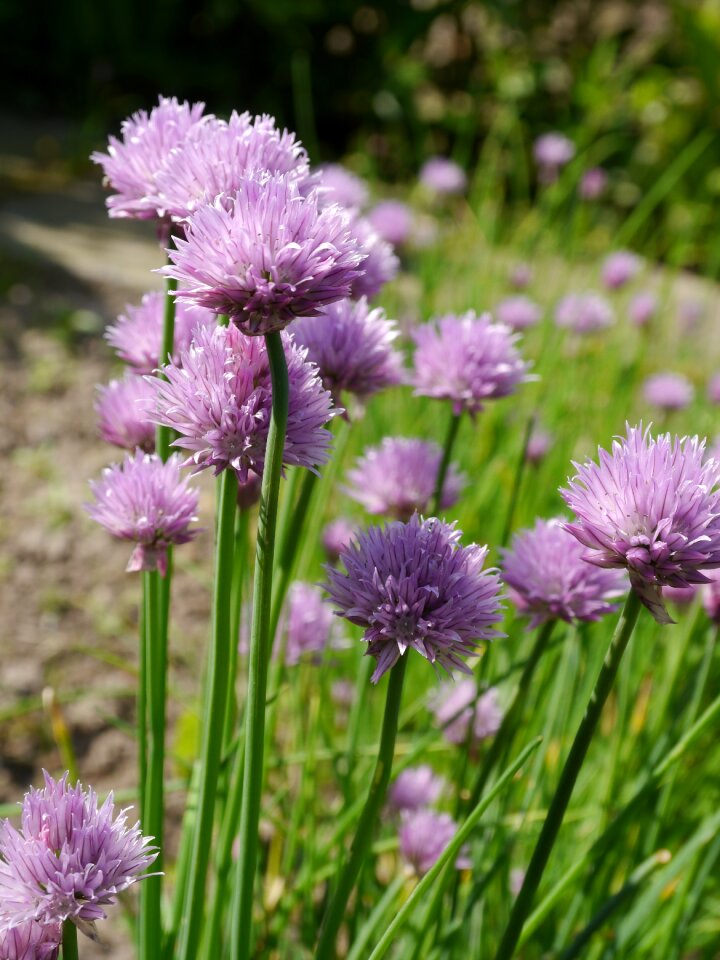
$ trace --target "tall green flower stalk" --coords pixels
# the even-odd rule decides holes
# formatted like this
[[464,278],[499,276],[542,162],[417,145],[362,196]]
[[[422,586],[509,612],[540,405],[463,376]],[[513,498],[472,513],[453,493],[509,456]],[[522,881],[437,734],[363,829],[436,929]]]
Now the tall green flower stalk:
[[247,695],[245,711],[245,760],[240,821],[238,866],[236,880],[237,909],[232,932],[232,960],[249,960],[253,943],[252,911],[258,848],[258,829],[263,779],[267,678],[272,644],[271,625],[272,579],[279,490],[288,413],[289,384],[286,360],[280,332],[265,335],[272,385],[272,408],[264,467],[258,523]]

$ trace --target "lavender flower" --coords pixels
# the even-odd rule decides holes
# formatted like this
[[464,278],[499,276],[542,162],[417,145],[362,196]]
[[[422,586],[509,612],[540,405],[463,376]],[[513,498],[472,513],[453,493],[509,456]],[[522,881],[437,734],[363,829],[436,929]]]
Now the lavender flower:
[[288,179],[303,181],[309,176],[309,165],[306,151],[292,133],[277,128],[273,117],[266,115],[253,117],[247,112],[240,114],[234,111],[228,122],[214,118],[193,129],[178,148],[172,151],[156,178],[156,193],[153,200],[163,214],[175,220],[184,220],[222,194],[230,195],[241,189],[246,178],[265,172],[272,174],[286,174]]
[[62,936],[62,928],[60,923],[40,924],[33,920],[28,920],[3,928],[0,923],[0,960],[57,960]]
[[616,289],[625,285],[637,275],[641,267],[641,262],[640,258],[628,251],[618,251],[609,255],[604,261],[602,267],[602,278],[604,285],[610,289]]
[[323,599],[322,591],[316,586],[298,581],[291,585],[288,596],[286,663],[290,666],[298,664],[304,656],[318,656],[329,644],[333,620],[332,612]]
[[368,198],[368,187],[364,180],[353,173],[340,164],[326,164],[319,169],[319,180],[318,187],[322,205],[337,204],[347,209],[355,211],[365,208]]
[[711,570],[708,575],[709,582],[700,588],[702,599],[704,609],[709,619],[714,623],[720,626],[720,572],[717,570]]
[[696,437],[672,438],[669,433],[653,438],[648,430],[628,426],[628,435],[613,442],[612,451],[598,450],[599,464],[588,460],[584,465],[574,464],[578,473],[560,493],[579,519],[565,526],[589,551],[589,561],[601,567],[629,569],[631,586],[659,623],[671,622],[662,601],[660,587],[667,586],[681,587],[709,581],[702,571],[720,565],[720,463],[710,458],[704,462],[705,442]]
[[467,187],[467,176],[464,170],[456,163],[448,158],[436,156],[428,159],[421,168],[419,175],[419,182],[429,190],[437,194],[450,195],[463,193]]
[[529,364],[523,361],[515,346],[520,337],[503,324],[493,322],[489,314],[478,316],[471,310],[461,316],[449,314],[416,328],[412,335],[416,345],[414,362],[415,368],[411,378],[416,394],[452,400],[455,414],[467,410],[472,414],[479,412],[486,401],[507,396],[513,393],[520,383],[531,379],[528,374]]
[[292,328],[296,342],[307,350],[308,359],[317,365],[324,386],[338,403],[343,390],[364,399],[383,389],[400,383],[402,379],[403,356],[393,346],[400,333],[394,320],[388,320],[383,309],[370,309],[364,297],[359,301],[341,300],[322,309],[316,316],[298,319]]
[[[148,374],[168,358],[161,357],[164,313],[166,296],[163,292],[155,291],[144,295],[139,306],[128,305],[115,323],[107,328],[105,337],[121,359],[135,368],[137,373]],[[213,313],[200,307],[178,302],[175,313],[174,340],[174,356],[187,349],[198,326],[215,326],[217,321]]]
[[499,730],[503,717],[495,688],[489,688],[480,695],[474,679],[463,679],[451,685],[445,685],[431,703],[436,722],[441,727],[448,742],[458,745],[465,744],[469,738],[474,742],[480,742],[493,735]]
[[110,381],[108,385],[98,387],[95,409],[98,417],[98,429],[101,437],[105,442],[133,452],[137,447],[148,454],[155,450],[155,427],[147,418],[144,406],[153,395],[153,389],[144,378],[127,370],[122,379]]
[[128,572],[157,570],[164,576],[167,568],[167,550],[169,546],[183,544],[193,539],[199,531],[190,529],[189,524],[197,519],[198,492],[189,486],[188,478],[181,476],[181,456],[172,455],[165,464],[160,458],[137,451],[134,456],[128,454],[122,464],[115,464],[104,470],[101,479],[90,484],[96,502],[85,505],[88,514],[117,538],[137,543],[126,569]]
[[282,329],[296,317],[312,315],[319,308],[349,295],[352,282],[359,274],[364,255],[351,235],[347,216],[336,206],[319,211],[316,193],[301,197],[296,183],[287,176],[264,176],[256,180],[246,180],[234,196],[221,198],[199,209],[187,226],[186,239],[176,239],[177,249],[167,251],[173,264],[159,271],[187,285],[176,292],[177,300],[205,307],[218,314],[227,314],[246,334],[259,335]]
[[508,279],[512,287],[516,289],[524,289],[531,283],[533,274],[532,267],[526,263],[521,262],[514,265],[511,269]]
[[707,390],[707,395],[708,399],[711,403],[720,405],[720,371],[711,377],[708,383]]
[[579,195],[583,200],[592,201],[600,198],[607,188],[608,179],[606,171],[600,167],[595,167],[587,170],[582,175],[578,189]]
[[644,327],[654,318],[657,313],[659,306],[657,298],[651,291],[643,291],[636,294],[631,300],[629,304],[628,311],[631,322],[638,327]]
[[559,132],[549,132],[538,137],[535,141],[533,147],[533,154],[535,161],[539,168],[540,178],[544,183],[550,183],[557,179],[560,169],[572,160],[575,155],[575,147],[571,140]]
[[54,924],[70,919],[81,927],[106,916],[103,907],[115,902],[118,895],[139,880],[157,855],[137,825],[127,827],[126,811],[115,812],[112,795],[100,806],[94,790],[85,790],[79,782],[74,788],[68,784],[68,773],[57,782],[45,772],[45,787],[39,790],[31,789],[23,800],[21,831],[17,830],[6,820],[0,828],[0,927],[9,920],[13,925],[28,920],[35,920],[42,924]]
[[260,500],[261,496],[262,477],[250,470],[245,481],[238,481],[238,491],[237,500],[238,508],[242,511],[250,510]]
[[389,200],[378,203],[368,214],[367,218],[372,228],[381,238],[389,243],[394,247],[401,247],[407,242],[413,225],[413,217],[411,209],[403,202],[395,200]]
[[413,811],[430,806],[436,802],[444,789],[445,783],[443,779],[437,776],[430,765],[423,765],[406,769],[399,774],[391,786],[388,796],[388,804],[393,811]]
[[[418,876],[422,876],[431,869],[457,832],[457,825],[449,814],[423,809],[406,814],[399,830],[400,853]],[[461,855],[456,862],[457,869],[467,869],[470,865],[466,855]]]
[[359,217],[353,220],[350,225],[351,236],[357,241],[360,250],[366,257],[362,264],[362,269],[351,283],[351,297],[356,300],[364,296],[371,300],[377,295],[384,285],[395,278],[399,269],[399,261],[390,243],[380,237],[366,218]]
[[408,523],[394,522],[382,527],[373,527],[358,535],[340,555],[347,572],[327,567],[329,594],[338,614],[365,628],[364,640],[368,643],[367,653],[378,660],[372,681],[377,682],[411,647],[430,662],[439,664],[449,672],[454,669],[471,672],[460,657],[475,655],[479,640],[499,636],[493,625],[501,619],[498,576],[495,571],[482,569],[487,553],[486,547],[460,545],[460,531],[434,518],[423,520],[416,515]]
[[514,535],[510,549],[501,549],[503,580],[510,589],[509,596],[520,612],[531,617],[529,627],[533,628],[549,620],[561,619],[567,622],[580,621],[596,621],[618,607],[613,601],[625,592],[625,577],[623,571],[603,569],[588,561],[590,551],[567,531],[559,519],[538,520],[533,528]]
[[534,427],[531,433],[526,447],[525,456],[528,461],[533,464],[539,463],[547,454],[552,446],[552,437],[547,431],[539,427]]
[[[378,447],[368,448],[347,475],[350,485],[345,491],[371,514],[384,514],[405,522],[416,512],[423,513],[429,506],[434,492],[443,450],[435,443],[414,438],[386,437]],[[464,481],[454,466],[450,465],[446,477],[439,506],[442,510],[449,508],[458,500]]]
[[675,411],[686,408],[692,401],[694,394],[694,388],[684,375],[668,372],[654,375],[646,379],[643,388],[643,395],[646,402],[665,411]]
[[155,199],[156,181],[171,153],[201,121],[204,103],[179,103],[176,98],[165,98],[161,96],[158,104],[149,114],[142,109],[121,123],[122,141],[110,136],[107,154],[96,152],[91,155],[92,161],[102,166],[108,185],[117,192],[108,198],[107,203],[110,216],[144,219],[158,219],[161,214]]
[[330,562],[336,562],[339,558],[342,552],[348,545],[354,536],[357,528],[346,519],[341,517],[329,523],[325,528],[322,535],[322,545],[328,556]]
[[[197,470],[213,467],[216,474],[227,468],[234,469],[240,482],[247,483],[251,471],[262,476],[271,408],[271,379],[265,344],[261,338],[247,337],[234,326],[201,329],[189,349],[181,354],[179,364],[169,364],[161,369],[167,380],[152,380],[156,397],[147,412],[150,418],[176,431],[181,436],[173,442],[176,447],[190,451]],[[284,465],[314,468],[328,460],[331,436],[324,426],[337,411],[332,409],[330,394],[323,388],[314,365],[306,362],[306,352],[285,335],[284,342],[289,378],[289,414],[283,457]]]
[[558,327],[567,328],[578,334],[589,334],[606,328],[616,322],[613,310],[609,303],[599,294],[591,292],[576,294],[569,294],[558,303],[555,313],[555,322]]
[[522,295],[507,297],[496,305],[495,314],[499,322],[504,324],[514,330],[521,330],[536,325],[542,317],[542,310],[532,299]]

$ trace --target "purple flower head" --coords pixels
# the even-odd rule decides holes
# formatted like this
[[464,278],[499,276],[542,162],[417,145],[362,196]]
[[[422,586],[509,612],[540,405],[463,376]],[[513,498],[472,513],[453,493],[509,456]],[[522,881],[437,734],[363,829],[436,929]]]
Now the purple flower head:
[[145,406],[153,394],[153,389],[144,378],[127,370],[122,379],[110,381],[107,385],[98,387],[95,408],[98,419],[98,428],[101,438],[106,442],[121,448],[132,451],[138,448],[147,453],[152,453],[155,448],[155,427],[147,418]]
[[589,549],[588,560],[601,567],[629,569],[631,586],[659,623],[670,622],[662,600],[660,588],[664,586],[680,587],[709,582],[703,571],[720,565],[720,461],[709,459],[704,462],[705,442],[696,437],[672,438],[670,433],[652,437],[648,429],[627,426],[628,436],[615,439],[610,453],[598,448],[598,462],[573,463],[578,472],[560,492],[578,519],[565,527]]
[[549,132],[538,137],[533,144],[533,155],[540,172],[540,179],[546,183],[553,182],[557,177],[560,169],[572,160],[576,151],[572,141],[559,132]]
[[127,571],[158,570],[164,576],[167,568],[167,550],[169,546],[183,544],[193,539],[199,531],[190,529],[190,523],[197,520],[198,492],[189,486],[188,478],[181,475],[181,457],[175,454],[164,463],[155,455],[144,454],[139,450],[133,455],[127,455],[122,464],[115,464],[105,469],[100,479],[89,484],[96,502],[85,505],[88,514],[114,536],[137,544],[128,564]]
[[691,383],[683,375],[670,372],[653,375],[647,378],[643,387],[643,396],[647,403],[665,411],[673,411],[684,409],[693,401],[694,389]]
[[4,928],[0,921],[0,960],[57,960],[62,936],[62,928],[60,923],[41,924],[33,920],[27,920]]
[[409,206],[399,200],[387,200],[379,203],[368,213],[367,219],[375,232],[383,239],[394,247],[401,247],[407,242],[413,225],[413,215]]
[[110,216],[144,219],[158,219],[161,215],[155,198],[157,178],[172,152],[201,122],[204,104],[179,103],[176,98],[165,98],[161,96],[158,104],[149,114],[142,109],[121,123],[122,141],[110,136],[107,154],[96,152],[91,155],[91,159],[102,166],[106,180],[115,193],[106,200]]
[[678,310],[679,320],[684,330],[691,331],[703,317],[705,312],[705,306],[702,302],[692,299],[684,299],[679,303]]
[[[384,514],[396,519],[406,521],[416,512],[422,513],[429,508],[433,496],[442,455],[442,449],[435,443],[414,438],[385,437],[379,446],[368,448],[347,475],[349,486],[345,491],[371,514]],[[457,502],[465,480],[451,464],[445,479],[440,505],[440,509],[447,509]]]
[[707,396],[709,401],[714,404],[720,405],[720,371],[711,377],[708,383],[707,390]]
[[477,316],[472,310],[460,316],[449,314],[415,328],[412,334],[416,347],[411,382],[415,388],[415,394],[451,400],[456,414],[466,410],[473,414],[481,410],[487,400],[501,398],[512,394],[520,384],[529,380],[529,364],[522,359],[516,347],[519,335],[514,333],[504,324],[494,322],[488,313]]
[[524,289],[531,283],[533,275],[532,267],[526,263],[521,262],[514,265],[511,270],[508,278],[512,287],[519,290]]
[[262,172],[285,175],[290,179],[302,181],[310,175],[307,153],[294,134],[276,127],[274,118],[268,115],[252,117],[249,113],[233,112],[228,122],[213,117],[193,130],[177,149],[173,150],[156,178],[156,205],[165,214],[176,220],[184,220],[192,215],[201,207],[213,202],[219,196],[236,194],[246,179]]
[[340,164],[326,164],[319,169],[319,176],[318,189],[322,205],[335,204],[347,209],[355,211],[365,208],[368,198],[368,187],[364,180]]
[[319,656],[329,644],[333,621],[333,613],[324,601],[323,592],[316,586],[298,581],[291,585],[288,596],[286,663],[291,666],[299,663],[305,656]]
[[250,471],[245,481],[238,483],[238,488],[237,503],[240,510],[249,510],[260,500],[261,496],[262,477],[255,473]]
[[187,226],[186,239],[176,239],[176,248],[167,251],[173,263],[159,272],[185,283],[176,293],[178,301],[199,305],[219,314],[226,314],[245,334],[260,335],[280,330],[297,317],[312,315],[321,307],[350,295],[352,281],[360,274],[364,255],[350,233],[348,217],[337,205],[319,211],[317,193],[302,197],[295,182],[288,176],[265,176],[244,181],[235,195],[219,198],[212,204],[199,208]]
[[[457,832],[457,825],[449,814],[423,809],[407,813],[403,818],[399,831],[400,850],[403,857],[419,877],[426,874],[436,862]],[[470,866],[466,856],[459,856],[456,862],[457,869],[466,869]]]
[[39,790],[31,789],[25,796],[22,807],[22,823],[19,831],[5,820],[0,828],[0,926],[9,919],[13,924],[33,919],[42,924],[54,924],[70,919],[81,927],[105,916],[104,907],[114,903],[118,895],[139,880],[157,855],[137,825],[128,828],[125,810],[116,814],[111,794],[101,806],[93,789],[85,790],[79,782],[74,788],[68,784],[68,773],[56,782],[45,772],[45,787]]
[[370,309],[364,297],[361,301],[341,300],[324,308],[314,317],[301,318],[293,326],[295,341],[307,350],[308,359],[317,365],[324,386],[338,402],[343,391],[364,398],[402,381],[403,356],[393,345],[399,334],[396,322],[387,318],[382,308]]
[[495,688],[490,688],[479,695],[475,680],[467,678],[450,685],[444,685],[439,694],[433,698],[431,705],[437,725],[441,727],[448,742],[458,745],[465,744],[469,737],[474,742],[480,742],[493,735],[499,730],[503,717]]
[[530,435],[525,452],[526,459],[531,463],[535,464],[539,463],[547,454],[551,448],[553,443],[553,438],[547,431],[539,427],[534,427]]
[[385,284],[396,278],[399,268],[399,261],[390,243],[380,237],[366,218],[359,217],[353,220],[350,225],[351,236],[357,241],[359,249],[366,257],[362,264],[362,269],[351,283],[351,297],[356,300],[364,296],[372,300]]
[[406,769],[399,774],[391,786],[388,796],[388,804],[393,811],[413,811],[430,806],[438,800],[445,786],[444,780],[436,774],[428,764]]
[[436,156],[428,159],[421,168],[419,175],[419,182],[429,190],[438,194],[450,195],[463,193],[467,187],[467,176],[464,170],[456,163],[448,158]]
[[615,316],[612,308],[605,298],[595,292],[587,292],[578,294],[570,294],[561,299],[557,305],[555,313],[555,322],[558,327],[570,329],[574,332],[580,334],[589,334],[606,328],[615,322]]
[[656,296],[650,291],[641,291],[634,296],[631,300],[628,307],[628,311],[631,322],[638,327],[645,327],[656,315],[659,308],[659,304]]
[[536,325],[542,317],[542,310],[533,300],[523,295],[517,295],[506,298],[496,305],[495,314],[499,322],[504,324],[514,330],[521,330]]
[[584,200],[592,201],[600,198],[607,188],[608,178],[606,171],[600,167],[596,167],[588,169],[584,172],[581,178],[578,189],[580,197]]
[[[161,357],[164,312],[166,296],[163,292],[155,291],[144,295],[139,306],[126,305],[124,314],[120,315],[115,323],[106,328],[105,338],[115,350],[119,358],[135,368],[137,373],[149,374],[161,363],[166,361],[167,357]],[[178,302],[175,309],[174,352],[176,358],[181,351],[188,348],[197,326],[215,326],[217,322],[215,314],[202,308]]]
[[454,669],[471,672],[461,657],[476,655],[479,640],[490,639],[499,635],[492,626],[501,619],[498,575],[495,570],[483,570],[488,548],[475,545],[461,547],[459,530],[434,518],[423,520],[416,515],[407,523],[394,522],[382,527],[372,527],[358,535],[340,555],[346,571],[327,567],[328,591],[339,615],[365,628],[364,639],[368,644],[367,653],[378,660],[371,680],[376,683],[411,647],[430,662],[441,666],[450,673]]
[[720,625],[720,572],[717,570],[713,570],[708,573],[709,582],[700,588],[702,597],[703,606],[708,617],[712,621],[716,624]]
[[639,273],[642,263],[639,257],[628,251],[618,251],[609,255],[604,261],[602,267],[602,278],[604,285],[610,289],[616,289],[625,285]]
[[330,562],[336,562],[339,558],[342,552],[348,545],[356,533],[357,527],[348,520],[341,517],[328,523],[323,532],[322,537],[322,545],[329,558]]
[[561,619],[567,622],[580,621],[596,621],[617,608],[615,601],[627,591],[624,571],[601,568],[588,561],[589,550],[565,529],[562,520],[547,520],[538,520],[533,528],[514,535],[510,549],[501,549],[502,561],[501,567],[503,580],[510,589],[509,596],[521,614],[531,617],[529,626],[533,628],[549,620]]
[[[264,339],[246,336],[233,326],[217,326],[213,329],[200,329],[189,349],[181,354],[179,364],[169,364],[161,369],[167,379],[152,379],[156,397],[147,412],[150,418],[175,430],[180,436],[174,442],[175,446],[189,451],[197,470],[213,467],[216,474],[227,468],[234,469],[241,483],[247,483],[251,471],[262,476],[271,406],[271,388],[270,371]],[[333,410],[330,395],[322,386],[315,365],[307,362],[305,351],[295,345],[289,335],[283,335],[289,378],[289,411],[283,461],[286,466],[314,467],[328,461],[331,438],[324,426],[337,411]]]

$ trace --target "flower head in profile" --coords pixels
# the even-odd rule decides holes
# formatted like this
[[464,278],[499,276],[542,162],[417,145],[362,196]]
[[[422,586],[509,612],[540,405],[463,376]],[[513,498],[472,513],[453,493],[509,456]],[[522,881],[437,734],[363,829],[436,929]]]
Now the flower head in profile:
[[391,786],[388,795],[388,803],[391,809],[397,811],[411,811],[430,806],[438,800],[445,786],[445,780],[437,775],[429,765],[425,764],[420,766],[407,768],[398,775]]
[[252,117],[247,111],[239,115],[235,110],[228,121],[212,118],[195,128],[170,155],[155,180],[156,194],[153,199],[163,214],[182,221],[223,194],[231,195],[241,188],[245,179],[263,172],[285,175],[300,182],[309,177],[309,165],[307,153],[293,133],[278,128],[273,117],[266,115]]
[[621,250],[610,254],[604,261],[602,267],[602,278],[604,285],[610,289],[616,289],[625,285],[639,273],[642,265],[641,259],[636,255],[628,251]]
[[529,380],[529,364],[523,360],[516,345],[520,337],[503,324],[493,322],[489,314],[476,315],[472,310],[460,316],[449,314],[415,328],[412,335],[416,346],[411,382],[416,394],[451,400],[456,414],[466,410],[473,414],[481,411],[486,401],[508,396],[514,392],[520,384]]
[[162,216],[155,198],[157,177],[164,167],[171,153],[202,121],[204,103],[191,104],[160,96],[158,105],[148,113],[142,109],[121,123],[122,141],[110,136],[107,153],[96,152],[91,155],[91,159],[102,166],[108,184],[116,192],[106,200],[110,216],[143,219],[156,219]]
[[394,247],[401,247],[408,241],[413,225],[413,213],[408,205],[398,200],[388,200],[378,203],[367,215],[367,219],[375,232],[383,239]]
[[155,448],[155,427],[147,418],[145,407],[148,401],[153,395],[153,389],[142,377],[127,370],[122,378],[110,381],[107,385],[98,387],[95,408],[98,420],[98,430],[102,439],[106,442],[126,450],[133,451],[138,448],[147,453],[152,453]]
[[606,190],[608,182],[608,177],[606,171],[600,167],[593,167],[585,171],[582,176],[578,188],[578,193],[583,200],[592,201],[600,198]]
[[489,688],[483,692],[479,693],[475,680],[468,678],[464,678],[454,683],[443,685],[439,693],[432,698],[431,707],[437,723],[448,742],[458,745],[465,744],[469,740],[473,743],[479,743],[498,732],[502,722],[503,715],[495,688]]
[[461,194],[467,189],[467,176],[464,170],[455,162],[448,158],[440,156],[436,156],[428,159],[422,166],[419,173],[419,180],[422,185],[432,192],[443,195]]
[[658,298],[650,291],[641,291],[633,296],[628,306],[628,312],[631,322],[637,327],[646,327],[656,315],[659,308]]
[[24,798],[20,831],[5,820],[0,828],[0,926],[9,919],[13,924],[28,920],[50,925],[70,920],[82,927],[106,916],[103,908],[114,903],[118,895],[142,878],[157,855],[136,824],[133,828],[127,825],[126,811],[115,812],[112,794],[100,805],[94,790],[68,784],[67,773],[57,782],[45,772],[45,787],[39,790],[31,789]]
[[368,644],[367,653],[378,660],[371,680],[376,683],[410,648],[432,663],[450,671],[471,672],[461,657],[476,655],[479,640],[489,640],[499,635],[494,625],[501,620],[499,581],[496,571],[483,569],[488,548],[475,545],[464,547],[460,544],[461,531],[434,518],[423,520],[416,515],[407,523],[395,522],[359,533],[340,555],[345,571],[327,567],[328,584],[327,589],[339,615],[365,628],[364,639]]
[[321,307],[349,296],[353,280],[360,274],[365,257],[350,232],[348,215],[335,205],[319,210],[317,195],[301,196],[296,182],[288,176],[263,176],[243,181],[235,194],[219,198],[213,203],[199,208],[186,227],[186,239],[176,239],[176,248],[168,251],[172,264],[159,271],[183,284],[176,294],[178,301],[202,306],[218,314],[226,314],[247,335],[262,335],[285,328],[296,317],[313,315]]
[[291,585],[288,595],[288,609],[286,625],[287,639],[285,660],[289,666],[295,665],[308,656],[319,656],[329,644],[333,622],[333,614],[324,599],[322,590],[318,587],[304,582],[297,581]]
[[337,204],[352,211],[358,211],[365,207],[368,199],[368,186],[364,180],[340,164],[327,164],[319,168],[319,178],[317,182],[321,205]]
[[[416,512],[423,513],[431,506],[443,451],[435,443],[414,438],[385,437],[379,446],[368,448],[347,474],[349,484],[345,491],[371,514],[385,514],[395,519],[407,521]],[[454,466],[449,465],[439,505],[441,509],[448,509],[458,500],[464,481]]]
[[547,621],[561,619],[567,622],[580,621],[595,621],[616,609],[616,600],[626,592],[626,581],[623,571],[601,568],[588,561],[589,550],[566,530],[561,519],[538,520],[533,528],[515,534],[510,548],[501,550],[502,559],[501,566],[503,580],[509,588],[509,596],[521,613],[530,617],[530,627],[535,627]]
[[324,385],[338,402],[344,391],[363,399],[402,381],[403,356],[394,346],[399,334],[396,322],[389,319],[381,308],[370,309],[365,298],[359,301],[341,300],[320,310],[316,316],[299,319],[293,326],[295,341],[307,350],[308,359],[316,364]]
[[[427,809],[405,813],[399,831],[400,852],[405,860],[413,869],[418,876],[422,876],[428,872],[440,857],[457,832],[457,824],[449,814],[437,812]],[[462,854],[457,858],[455,866],[459,869],[467,869],[471,865],[466,855]]]
[[351,235],[356,241],[360,250],[365,256],[361,270],[351,283],[351,297],[356,300],[365,297],[371,300],[379,293],[383,286],[397,276],[400,264],[391,244],[382,238],[373,228],[365,217],[356,217],[350,224]]
[[90,483],[95,502],[86,505],[87,513],[117,538],[133,542],[137,545],[126,568],[128,572],[158,570],[164,576],[166,572],[168,547],[190,542],[199,532],[189,526],[197,519],[198,493],[181,474],[182,459],[177,453],[164,462],[155,455],[144,454],[139,450],[133,455],[127,455],[122,464],[115,464],[105,469],[100,479]]
[[[168,358],[161,356],[164,314],[166,297],[162,291],[154,291],[144,295],[139,305],[127,305],[124,313],[119,316],[114,324],[107,327],[105,338],[121,359],[134,368],[137,373],[149,374]],[[187,349],[198,326],[215,326],[218,321],[215,314],[203,308],[178,302],[176,306],[174,326],[174,356]]]
[[[188,350],[181,353],[179,361],[161,368],[166,379],[153,378],[154,400],[148,407],[148,418],[169,427],[179,435],[173,446],[189,451],[197,470],[213,467],[216,474],[227,468],[235,470],[240,483],[246,483],[252,472],[262,476],[271,410],[271,377],[265,342],[261,338],[247,337],[234,326],[217,326],[212,329],[200,329]],[[324,426],[337,411],[333,409],[330,394],[323,387],[314,364],[307,362],[305,350],[296,346],[288,335],[283,335],[289,382],[289,413],[283,459],[284,465],[314,468],[328,460],[331,438]]]
[[612,308],[605,298],[594,292],[569,294],[558,302],[555,312],[555,322],[558,327],[569,329],[578,334],[590,334],[606,328],[615,322],[615,316]]
[[576,149],[572,141],[560,132],[552,131],[538,137],[533,144],[533,155],[539,170],[541,182],[550,183],[557,179],[560,169],[569,163],[575,155]]
[[521,330],[536,325],[542,317],[542,311],[538,304],[525,295],[516,295],[505,299],[498,303],[494,311],[498,321],[515,330]]
[[627,436],[615,439],[610,452],[598,449],[598,462],[574,463],[577,473],[560,492],[578,520],[565,526],[588,550],[588,560],[604,568],[628,568],[631,586],[659,623],[671,622],[662,601],[661,590],[663,586],[681,587],[709,581],[703,571],[720,565],[720,461],[704,459],[705,442],[696,437],[673,438],[669,433],[651,437],[650,430],[628,425]]
[[646,379],[643,388],[643,395],[646,402],[651,405],[665,411],[674,411],[684,409],[692,402],[694,395],[694,388],[688,379],[683,375],[671,372],[654,375]]
[[5,927],[0,920],[0,960],[57,960],[62,938],[62,926],[59,922],[47,923],[39,923],[34,920],[25,920]]

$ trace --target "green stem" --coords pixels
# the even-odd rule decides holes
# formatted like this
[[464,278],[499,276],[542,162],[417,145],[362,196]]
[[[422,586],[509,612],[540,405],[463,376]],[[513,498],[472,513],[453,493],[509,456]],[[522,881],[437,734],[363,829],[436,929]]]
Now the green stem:
[[[159,367],[168,362],[168,357],[173,355],[174,345],[175,310],[175,299],[171,293],[177,289],[178,283],[174,278],[167,278],[166,283],[166,294],[163,319],[163,328],[160,355],[158,359]],[[169,427],[159,425],[156,429],[156,452],[163,461],[167,460],[169,455],[172,432]]]
[[67,920],[63,923],[62,946],[62,960],[78,960],[79,955],[78,951],[77,928],[72,921]]
[[408,657],[402,656],[390,671],[381,738],[375,770],[366,802],[358,822],[349,857],[340,873],[336,889],[326,911],[321,930],[315,960],[329,960],[334,955],[335,941],[343,919],[348,900],[369,850],[376,821],[385,798],[392,768],[403,684]]
[[631,591],[627,599],[583,717],[563,769],[560,780],[529,864],[523,885],[513,907],[511,915],[496,956],[496,960],[509,960],[513,955],[561,826],[581,768],[590,745],[604,706],[613,684],[623,655],[633,631],[642,604],[636,593]]
[[230,646],[238,641],[231,636],[232,575],[234,560],[234,521],[237,503],[237,477],[233,470],[225,469],[219,479],[219,498],[211,642],[208,657],[205,706],[200,762],[198,801],[183,921],[179,934],[178,960],[196,960],[205,906],[206,875],[212,844],[213,825],[228,689],[233,680],[229,672]]
[[527,449],[537,418],[533,415],[528,419],[523,436],[523,441],[518,462],[515,470],[505,523],[502,533],[500,543],[503,547],[507,545],[513,525],[521,486],[527,462]]
[[232,577],[232,616],[230,629],[229,670],[231,681],[228,687],[228,695],[226,703],[223,742],[223,753],[227,754],[234,739],[238,708],[235,680],[237,676],[238,652],[242,614],[243,590],[246,569],[250,514],[248,510],[238,509],[235,520],[234,543],[234,561]]
[[269,427],[258,522],[254,588],[245,718],[245,764],[240,823],[240,854],[238,859],[237,886],[238,905],[237,922],[232,932],[232,960],[249,960],[252,941],[252,907],[258,848],[258,829],[263,778],[267,677],[272,644],[271,624],[272,576],[279,490],[288,410],[288,371],[280,333],[271,333],[265,337],[272,382],[272,411]]
[[443,451],[442,458],[438,470],[435,487],[432,500],[432,510],[433,514],[438,515],[441,508],[442,494],[454,444],[457,436],[461,418],[461,414],[452,413],[448,425]]

